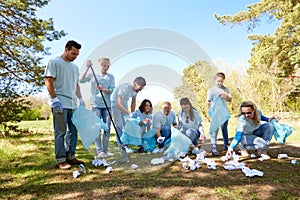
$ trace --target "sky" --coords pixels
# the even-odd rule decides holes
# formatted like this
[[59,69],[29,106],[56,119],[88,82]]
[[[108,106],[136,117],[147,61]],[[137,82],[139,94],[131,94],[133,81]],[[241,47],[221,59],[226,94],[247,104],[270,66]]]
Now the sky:
[[[221,15],[234,14],[242,10],[246,10],[248,5],[258,2],[257,0],[231,0],[229,1],[219,0],[112,0],[108,1],[100,0],[51,0],[51,2],[37,13],[38,17],[44,19],[53,18],[54,22],[54,26],[56,30],[63,30],[69,34],[58,41],[44,44],[51,47],[50,52],[52,55],[44,58],[43,63],[47,64],[50,59],[63,53],[65,43],[69,40],[75,40],[82,45],[78,58],[74,61],[79,66],[81,73],[85,68],[85,64],[88,58],[97,66],[97,57],[105,56],[106,51],[103,44],[107,44],[108,51],[116,51],[123,48],[117,56],[112,59],[112,64],[109,72],[115,75],[117,86],[124,77],[132,72],[136,68],[143,66],[145,71],[147,65],[159,65],[166,67],[170,70],[182,75],[182,70],[193,62],[191,60],[183,59],[180,50],[173,51],[172,47],[166,51],[159,45],[175,45],[180,42],[184,42],[185,37],[203,49],[203,50],[214,63],[225,63],[230,68],[244,68],[248,66],[247,61],[250,57],[250,53],[252,45],[247,38],[247,34],[264,34],[273,32],[275,26],[266,24],[255,29],[255,32],[248,33],[245,26],[236,26],[234,27],[221,25],[214,17],[215,13]],[[173,35],[180,34],[179,41],[174,39],[174,44],[164,44],[168,38],[157,38],[159,42],[150,40],[152,35],[142,35],[143,39],[148,42],[153,42],[153,48],[148,48],[148,46],[137,41],[140,36],[138,31],[151,28],[162,30]],[[163,93],[165,100],[168,100],[172,92],[168,89],[170,83],[162,83],[161,85],[155,84],[151,84],[144,90],[139,94],[140,98],[150,98],[148,93],[152,94],[160,90],[156,95],[161,100]],[[130,39],[131,43],[137,43],[136,49],[130,49],[126,40],[110,46],[117,37],[126,35],[126,33],[132,33]],[[150,76],[154,77],[161,76],[158,69]],[[104,55],[96,55],[95,52],[100,52]],[[186,43],[182,46],[186,47],[190,43]],[[191,54],[195,53],[191,47]],[[151,83],[156,81],[149,79]],[[89,91],[85,87],[84,92]],[[159,101],[156,97],[153,101]]]

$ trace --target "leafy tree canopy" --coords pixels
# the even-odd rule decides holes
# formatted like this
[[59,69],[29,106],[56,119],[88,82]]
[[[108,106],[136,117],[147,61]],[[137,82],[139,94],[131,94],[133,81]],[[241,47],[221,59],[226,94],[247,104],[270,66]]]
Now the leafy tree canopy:
[[[252,41],[254,46],[251,51],[250,67],[248,70],[248,74],[252,80],[256,81],[253,87],[260,88],[270,88],[274,91],[269,91],[268,97],[271,95],[278,98],[272,98],[273,103],[269,104],[276,110],[283,110],[283,107],[287,101],[291,98],[299,97],[300,81],[299,77],[295,79],[296,72],[300,70],[300,48],[299,44],[300,40],[300,0],[282,0],[278,1],[268,0],[262,0],[247,7],[247,11],[241,11],[233,15],[226,15],[222,16],[215,14],[216,19],[221,23],[225,25],[229,24],[233,25],[247,25],[248,31],[252,31],[256,26],[260,25],[262,19],[266,19],[267,24],[276,21],[280,22],[280,24],[275,31],[273,35],[269,34],[265,35],[249,35],[248,38]],[[260,78],[264,75],[264,79],[256,80],[258,74]]]
[[[52,18],[45,20],[37,18],[36,13],[37,10],[42,8],[49,3],[49,0],[4,0],[0,2],[0,53],[0,88],[1,92],[0,97],[0,110],[6,110],[8,114],[13,107],[18,110],[26,109],[27,106],[25,102],[17,99],[36,92],[40,90],[43,83],[43,76],[44,66],[42,66],[41,61],[45,55],[49,55],[49,48],[44,46],[42,42],[58,40],[67,34],[63,31],[55,31]],[[15,120],[17,119],[10,117],[3,119],[0,116],[0,122]],[[17,116],[18,112],[13,114]],[[10,104],[10,108],[6,106]]]

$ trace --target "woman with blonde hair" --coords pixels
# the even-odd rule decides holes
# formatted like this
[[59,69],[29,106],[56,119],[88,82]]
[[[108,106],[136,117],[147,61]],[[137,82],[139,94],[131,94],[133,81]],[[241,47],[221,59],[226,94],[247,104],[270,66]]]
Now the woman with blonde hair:
[[[227,152],[227,156],[230,156],[233,152],[237,145],[241,142],[240,150],[241,149],[242,156],[248,156],[248,150],[258,150],[259,154],[268,156],[266,152],[272,138],[274,130],[274,127],[272,123],[269,123],[276,117],[274,116],[269,118],[263,115],[260,110],[258,110],[256,105],[251,101],[243,101],[240,106],[240,110],[236,132],[235,136],[229,147]],[[268,122],[262,124],[261,121]]]

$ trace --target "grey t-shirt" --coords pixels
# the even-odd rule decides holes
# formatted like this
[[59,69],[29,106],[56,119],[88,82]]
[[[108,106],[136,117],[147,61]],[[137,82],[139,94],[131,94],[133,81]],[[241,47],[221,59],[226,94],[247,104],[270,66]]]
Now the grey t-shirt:
[[128,102],[130,98],[130,97],[134,97],[138,94],[133,90],[133,86],[129,83],[124,83],[120,85],[119,85],[114,91],[112,95],[112,99],[111,104],[112,106],[116,106],[117,101],[118,97],[118,96],[122,97],[122,105],[126,108],[128,108]]
[[176,117],[174,112],[172,111],[170,111],[170,112],[167,116],[162,113],[164,112],[160,111],[157,111],[153,116],[153,128],[162,128],[164,126],[168,126],[172,127],[173,124],[176,123]]
[[77,99],[76,92],[77,86],[79,79],[79,70],[77,66],[73,63],[71,62],[67,62],[60,56],[57,57],[52,59],[51,59],[45,69],[44,77],[52,77],[54,78],[53,85],[54,83],[54,88],[57,96],[60,100],[63,108],[72,109],[78,108],[77,107]]

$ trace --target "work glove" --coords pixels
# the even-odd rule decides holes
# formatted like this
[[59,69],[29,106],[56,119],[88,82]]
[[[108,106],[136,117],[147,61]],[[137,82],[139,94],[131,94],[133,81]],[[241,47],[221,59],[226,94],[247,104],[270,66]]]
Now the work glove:
[[51,107],[52,107],[54,112],[57,113],[63,113],[63,110],[62,105],[58,97],[54,97],[56,98],[52,98],[51,101]]
[[157,143],[160,144],[162,144],[164,142],[165,138],[166,137],[159,136],[157,139]]
[[85,104],[82,98],[79,98],[79,100],[80,106],[86,107],[85,106]]

